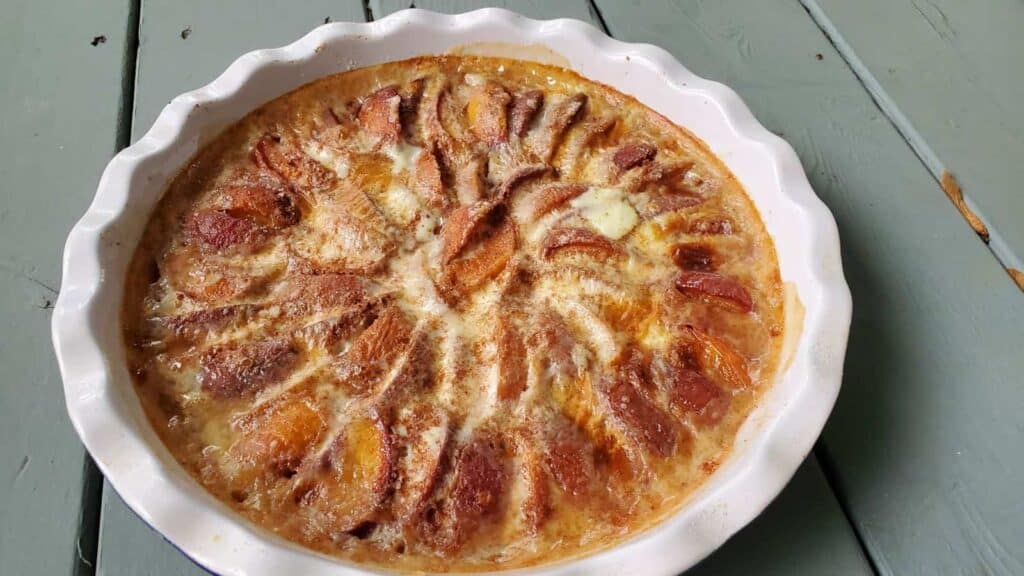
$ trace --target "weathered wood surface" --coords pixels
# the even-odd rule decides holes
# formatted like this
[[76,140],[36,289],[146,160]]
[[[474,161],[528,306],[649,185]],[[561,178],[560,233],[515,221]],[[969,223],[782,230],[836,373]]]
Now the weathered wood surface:
[[1024,48],[1019,37],[1024,27],[1024,4],[1016,0],[988,0],[984,2],[965,2],[961,0],[802,0],[855,66],[883,107],[891,108],[904,134],[937,178],[945,168],[956,175],[972,204],[989,225],[994,250],[1005,264],[1024,270],[1024,153],[1024,115],[1019,108],[1024,100]]
[[719,2],[644,2],[642,7],[609,0],[597,3],[613,34],[621,39],[655,43],[669,50],[695,72],[735,87],[765,126],[789,139],[798,152],[816,190],[837,217],[842,238],[844,266],[854,296],[854,315],[843,390],[824,437],[824,449],[839,479],[838,488],[879,571],[885,574],[1021,574],[1024,525],[1020,488],[1024,483],[1024,462],[1021,458],[1024,359],[1018,350],[1024,338],[1024,298],[938,188],[938,184],[802,7],[793,0],[760,1],[757,11],[739,0]]
[[[60,283],[60,259],[66,233],[89,205],[102,168],[116,149],[129,1],[73,2],[15,0],[3,3],[0,19],[0,262],[0,369],[3,373],[0,400],[0,575],[57,575],[88,571],[95,534],[87,534],[78,542],[84,493],[95,496],[97,475],[88,489],[82,487],[87,464],[84,452],[66,416],[62,387],[50,343],[50,310]],[[95,520],[95,510],[87,512],[86,524]]]

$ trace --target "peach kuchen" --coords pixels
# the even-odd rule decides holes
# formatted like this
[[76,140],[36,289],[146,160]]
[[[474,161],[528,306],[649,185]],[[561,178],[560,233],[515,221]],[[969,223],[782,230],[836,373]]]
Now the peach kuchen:
[[267,103],[212,140],[173,181],[148,223],[128,274],[123,321],[130,370],[147,416],[172,454],[203,487],[251,522],[311,549],[369,565],[401,570],[487,570],[525,566],[577,557],[621,542],[673,514],[728,455],[738,429],[776,375],[783,330],[782,288],[774,247],[751,201],[725,166],[694,136],[628,96],[560,68],[517,60],[441,55],[389,63],[327,77]]

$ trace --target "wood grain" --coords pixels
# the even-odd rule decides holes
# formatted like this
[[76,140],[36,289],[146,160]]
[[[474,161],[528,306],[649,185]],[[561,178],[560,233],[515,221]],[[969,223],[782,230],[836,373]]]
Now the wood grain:
[[[1024,460],[1019,459],[1024,392],[1020,385],[1024,357],[1017,351],[1024,335],[1024,298],[939,188],[933,173],[922,163],[803,8],[795,1],[769,0],[750,10],[747,2],[645,2],[642,9],[622,2],[597,2],[613,34],[624,40],[653,42],[669,50],[696,73],[727,83],[738,91],[760,120],[795,145],[815,189],[837,217],[842,240],[844,268],[854,296],[854,316],[843,388],[824,437],[825,452],[831,456],[842,495],[878,569],[885,574],[1024,573],[1019,543],[1024,541],[1024,516],[1018,487],[1024,484]],[[880,16],[871,20],[888,31],[878,37],[896,36]]]
[[65,236],[92,198],[101,170],[116,149],[130,1],[37,2],[29,0],[5,1],[0,19],[0,168],[0,313],[3,336],[0,340],[0,364],[4,376],[0,404],[0,575],[89,573],[92,561],[88,532],[78,541],[84,495],[95,489],[83,490],[86,455],[68,421],[60,379],[50,343],[50,310],[60,283],[60,260]]
[[988,226],[992,234],[991,249],[1006,267],[1024,268],[1024,194],[1021,189],[1024,178],[1024,117],[1019,108],[1024,98],[1024,71],[1020,31],[1024,28],[1024,3],[1014,0],[986,0],[978,3],[955,0],[867,0],[855,3],[842,0],[802,0],[856,69],[938,181],[943,171],[954,173],[962,186],[967,203]]

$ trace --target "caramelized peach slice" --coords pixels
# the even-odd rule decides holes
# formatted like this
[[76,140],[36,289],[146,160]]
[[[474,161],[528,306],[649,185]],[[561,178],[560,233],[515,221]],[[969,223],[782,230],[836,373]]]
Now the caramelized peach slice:
[[744,358],[730,346],[722,340],[691,326],[685,326],[683,334],[683,342],[691,347],[691,352],[702,373],[707,375],[717,384],[730,390],[742,390],[753,386]]
[[561,206],[570,200],[586,192],[587,186],[583,184],[571,183],[555,183],[543,187],[530,194],[527,200],[531,205],[530,214],[532,218],[538,218]]
[[607,238],[598,234],[582,228],[558,228],[550,231],[543,241],[542,250],[543,258],[550,259],[559,254],[568,253],[584,254],[592,257],[604,259],[620,257],[626,255],[621,247]]
[[284,339],[269,339],[238,345],[217,346],[203,354],[200,360],[200,371],[198,378],[203,391],[216,398],[237,398],[254,393],[286,379],[297,365],[300,359],[298,352],[291,342]]
[[490,234],[481,240],[473,253],[452,262],[445,269],[442,283],[445,288],[463,294],[468,294],[487,281],[502,273],[515,251],[517,240],[516,227],[507,215],[493,230]]
[[331,354],[335,353],[340,344],[348,340],[366,328],[373,316],[378,302],[371,300],[366,302],[333,311],[329,317],[298,327],[291,332],[296,343],[306,350],[322,349]]
[[198,342],[224,330],[244,324],[256,313],[258,307],[248,304],[238,304],[215,307],[174,316],[162,317],[153,320],[157,336],[172,342],[177,341]]
[[481,201],[485,195],[485,185],[483,176],[484,162],[478,157],[473,157],[464,163],[454,168],[455,179],[454,186],[459,203],[465,206]]
[[387,425],[374,414],[356,415],[345,424],[344,430],[331,444],[323,455],[301,471],[295,495],[302,516],[310,516],[309,529],[333,536],[355,529],[368,520],[381,508],[389,487],[394,458],[392,442]]
[[690,271],[680,273],[675,279],[674,284],[677,290],[684,294],[699,297],[705,300],[746,314],[753,310],[753,302],[749,292],[746,287],[737,281],[714,272]]
[[449,419],[444,411],[432,405],[423,404],[400,411],[395,427],[397,443],[401,446],[400,457],[396,461],[397,480],[392,503],[395,516],[403,523],[410,521],[423,510],[441,477],[446,449],[450,439]]
[[571,499],[579,501],[591,492],[596,476],[594,466],[594,446],[578,430],[569,426],[559,426],[548,440],[548,446],[544,453],[544,465],[560,490]]
[[495,207],[494,203],[487,201],[479,201],[469,205],[462,206],[452,211],[442,228],[441,234],[442,242],[442,250],[441,255],[443,264],[447,264],[459,256],[486,218]]
[[507,121],[507,108],[511,98],[503,87],[493,82],[487,82],[480,86],[473,87],[466,106],[466,114],[470,130],[479,141],[488,146],[495,146],[507,141],[508,134]]
[[542,353],[548,367],[554,369],[555,373],[567,376],[574,376],[578,370],[573,358],[573,352],[576,342],[564,321],[556,312],[548,309],[541,312],[534,321],[534,330],[527,341],[530,347]]
[[492,198],[498,202],[505,202],[510,198],[515,189],[529,179],[545,173],[550,169],[546,164],[533,163],[514,167],[505,175],[503,180],[496,185],[492,193]]
[[316,443],[327,428],[326,417],[322,405],[308,394],[287,395],[263,406],[254,413],[246,416],[238,425],[243,434],[230,450],[230,454],[239,462],[239,476],[244,477],[263,471],[270,471],[280,476],[289,477],[293,475],[311,448]]
[[301,216],[297,201],[289,190],[282,186],[273,186],[263,183],[235,184],[220,189],[216,194],[214,204],[236,218],[245,218],[271,229],[279,230],[296,224]]
[[666,383],[669,405],[676,415],[681,417],[688,413],[693,413],[700,424],[713,425],[719,422],[727,411],[731,401],[731,397],[723,392],[720,388],[698,372],[684,367],[671,366]]
[[476,434],[456,455],[450,484],[447,491],[436,505],[426,510],[418,527],[422,539],[434,548],[449,554],[457,551],[487,519],[497,512],[508,485],[509,475],[506,465],[506,455],[499,438],[490,432]]
[[189,247],[176,247],[167,253],[159,263],[160,272],[174,289],[198,301],[209,304],[226,302],[250,294],[282,271],[277,265],[266,269],[255,270],[215,257],[206,257]]
[[336,273],[319,275],[301,274],[287,276],[278,287],[274,300],[280,304],[285,315],[290,316],[297,316],[316,313],[340,307],[348,308],[363,305],[369,298],[362,279],[357,275]]
[[526,352],[519,329],[508,319],[503,319],[498,322],[496,338],[497,348],[497,364],[498,370],[497,397],[502,400],[515,400],[525,390],[527,382]]
[[253,149],[253,157],[259,166],[276,174],[303,192],[309,193],[321,191],[330,188],[335,183],[336,177],[334,173],[308,156],[294,144],[279,134],[267,134],[256,143]]
[[536,535],[551,516],[552,510],[547,472],[544,467],[543,456],[535,446],[528,446],[522,453],[520,473],[525,489],[521,505],[522,522],[528,534]]
[[439,209],[446,207],[448,200],[444,192],[439,165],[433,151],[425,150],[417,156],[416,162],[409,177],[409,187],[429,208]]
[[529,142],[530,149],[543,161],[548,162],[554,155],[566,131],[576,120],[587,101],[586,94],[578,93],[545,105],[540,125],[536,133],[532,133]]
[[714,247],[708,244],[699,242],[679,243],[672,248],[671,255],[673,262],[680,268],[687,271],[698,271],[702,272],[713,271],[716,267],[717,256]]
[[401,134],[401,121],[400,112],[401,98],[397,86],[387,86],[371,94],[363,100],[358,113],[359,124],[370,136],[375,142],[396,142]]
[[612,158],[613,163],[618,170],[622,172],[652,161],[657,153],[657,148],[647,143],[641,143],[634,142],[621,145],[614,152]]
[[184,234],[190,241],[194,240],[201,249],[207,252],[229,254],[236,253],[247,254],[257,251],[263,247],[271,237],[271,232],[267,227],[248,219],[235,217],[222,210],[205,209],[195,212],[188,216],[182,226]]
[[643,393],[630,379],[629,375],[619,374],[604,380],[601,384],[603,399],[614,420],[618,422],[625,434],[648,450],[664,457],[671,456],[675,451],[679,440],[680,432],[670,417],[645,397]]
[[522,137],[529,128],[530,124],[543,103],[544,93],[539,90],[531,90],[524,93],[516,95],[512,101],[510,112],[510,130],[513,135]]
[[559,151],[560,159],[559,172],[564,176],[573,176],[579,173],[594,148],[591,144],[599,137],[611,131],[618,120],[614,117],[605,117],[587,118],[575,129],[568,133]]
[[392,305],[384,309],[378,318],[361,334],[352,343],[348,350],[334,362],[333,370],[339,382],[349,393],[365,396],[377,391],[395,361],[403,352],[410,343],[412,328],[404,312],[396,306]]

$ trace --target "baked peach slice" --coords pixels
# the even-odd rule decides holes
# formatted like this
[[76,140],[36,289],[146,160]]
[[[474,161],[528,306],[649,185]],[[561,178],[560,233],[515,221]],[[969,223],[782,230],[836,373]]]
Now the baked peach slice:
[[520,455],[520,467],[519,472],[524,488],[520,505],[521,522],[527,533],[532,536],[537,535],[550,517],[553,511],[552,507],[548,473],[544,466],[544,456],[541,451],[542,447],[529,443],[518,448]]
[[259,307],[251,304],[232,304],[223,306],[218,306],[177,315],[154,318],[152,322],[154,335],[170,343],[185,342],[198,343],[226,330],[243,325],[252,319],[258,311]]
[[713,304],[740,312],[747,313],[752,312],[754,305],[750,293],[744,285],[735,280],[714,272],[696,271],[686,271],[677,275],[674,281],[674,285],[677,290],[685,295],[694,296]]
[[392,498],[392,507],[395,517],[402,523],[408,523],[423,510],[441,478],[444,465],[444,458],[451,434],[448,415],[441,409],[431,404],[420,404],[413,407],[403,409],[399,412],[394,428],[398,454],[396,462],[396,475],[397,481]]
[[394,464],[393,442],[387,426],[384,421],[373,413],[355,414],[346,422],[342,431],[319,457],[310,460],[298,473],[294,497],[299,509],[299,516],[316,520],[307,524],[310,530],[332,537],[353,530],[372,518],[382,507],[389,488]]
[[657,152],[657,148],[650,144],[642,142],[631,142],[619,146],[614,152],[612,156],[612,161],[614,165],[619,172],[623,172],[642,165],[653,160]]
[[285,395],[266,404],[236,422],[235,426],[240,432],[239,439],[229,448],[229,454],[237,463],[236,479],[244,484],[250,482],[259,475],[268,472],[278,477],[288,478],[294,475],[301,463],[327,429],[327,415],[321,402],[308,393]]
[[323,191],[333,187],[337,175],[304,153],[299,147],[283,135],[268,133],[258,140],[253,149],[253,157],[257,165],[276,174],[300,191],[308,194]]
[[531,123],[543,104],[544,94],[541,90],[530,90],[513,97],[509,113],[510,131],[511,134],[520,137],[524,135],[529,128]]
[[549,162],[554,155],[566,131],[578,118],[587,101],[587,96],[581,92],[551,102],[545,103],[539,123],[535,131],[527,136],[527,145],[538,158],[545,162]]
[[594,445],[577,429],[569,424],[555,427],[549,434],[543,460],[545,467],[559,489],[571,500],[582,501],[594,488],[594,482],[596,478]]
[[500,400],[516,400],[526,388],[527,378],[526,351],[521,333],[512,321],[506,317],[498,320],[495,339],[497,350],[496,359],[498,371],[497,396]]
[[199,362],[200,370],[197,377],[203,391],[215,398],[237,398],[252,395],[267,387],[284,381],[299,364],[300,355],[297,349],[289,339],[281,338],[272,338],[238,345],[232,344],[215,346],[201,355]]
[[490,230],[486,230],[472,252],[445,265],[440,283],[447,293],[463,295],[470,294],[487,281],[495,277],[503,271],[514,254],[517,242],[516,228],[511,218],[507,214]]
[[265,172],[254,177],[243,179],[221,188],[214,194],[213,205],[234,217],[247,219],[273,230],[280,230],[296,224],[302,218],[297,199],[288,187],[278,179]]
[[432,150],[423,150],[418,156],[408,178],[409,188],[431,209],[443,209],[448,207],[449,200],[445,193],[439,164],[435,155]]
[[616,258],[625,256],[625,251],[618,244],[599,234],[583,228],[567,227],[553,229],[548,233],[543,241],[541,253],[544,259],[551,259],[558,255],[565,254],[583,254],[594,258],[605,259]]
[[507,468],[505,450],[498,435],[488,431],[478,432],[456,453],[450,481],[435,503],[424,511],[417,526],[421,540],[437,550],[447,554],[454,553],[491,518],[499,511],[509,483],[509,472]]
[[533,329],[527,340],[528,346],[541,355],[545,363],[545,373],[575,377],[578,371],[573,356],[576,340],[565,323],[564,319],[555,311],[548,309],[542,309],[531,322]]
[[528,216],[532,219],[537,219],[562,206],[569,201],[582,194],[588,189],[587,185],[575,183],[552,183],[544,186],[530,193],[523,201],[527,207]]
[[352,394],[360,396],[367,396],[380,391],[387,375],[393,370],[393,366],[412,342],[413,328],[404,312],[396,304],[385,308],[371,325],[356,338],[342,355],[334,361],[332,368],[339,385]]
[[466,117],[471,132],[477,140],[489,147],[496,146],[507,141],[508,137],[508,119],[507,108],[512,99],[504,88],[493,82],[487,82],[479,86],[471,87],[466,106]]
[[471,204],[462,206],[453,210],[443,225],[441,232],[441,240],[442,244],[441,257],[442,264],[447,264],[459,256],[476,233],[480,228],[496,205],[488,201],[478,201]]
[[208,304],[224,304],[254,292],[283,271],[283,266],[274,266],[257,270],[238,264],[217,255],[205,255],[190,246],[176,246],[167,252],[158,264],[161,273],[167,280],[171,287],[195,300]]
[[745,360],[740,354],[724,341],[691,326],[685,326],[683,330],[681,342],[687,349],[700,371],[716,383],[729,390],[743,390],[753,386]]
[[358,114],[358,120],[361,127],[370,137],[374,142],[387,143],[396,142],[401,135],[401,118],[400,113],[401,97],[397,86],[387,86],[372,93],[362,101]]
[[717,266],[717,262],[719,257],[714,247],[708,243],[700,242],[687,242],[678,244],[672,247],[671,252],[671,257],[676,266],[685,271],[712,272]]

